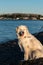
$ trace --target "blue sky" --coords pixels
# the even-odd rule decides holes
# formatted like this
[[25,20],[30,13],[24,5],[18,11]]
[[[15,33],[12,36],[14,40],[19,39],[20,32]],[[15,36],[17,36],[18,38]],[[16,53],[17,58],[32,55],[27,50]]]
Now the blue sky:
[[43,14],[43,0],[0,0],[0,14],[9,13],[32,13],[39,14]]

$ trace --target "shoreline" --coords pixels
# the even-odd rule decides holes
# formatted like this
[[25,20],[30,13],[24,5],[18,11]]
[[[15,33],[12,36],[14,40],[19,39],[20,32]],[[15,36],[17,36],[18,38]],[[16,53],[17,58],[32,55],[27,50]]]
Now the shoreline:
[[37,14],[29,14],[23,13],[25,14],[21,13],[13,13],[11,14],[4,14],[0,15],[0,20],[43,20],[43,15]]

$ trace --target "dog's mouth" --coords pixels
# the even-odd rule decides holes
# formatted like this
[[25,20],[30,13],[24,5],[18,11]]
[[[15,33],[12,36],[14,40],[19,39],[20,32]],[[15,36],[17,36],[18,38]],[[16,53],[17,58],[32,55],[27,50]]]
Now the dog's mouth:
[[19,36],[23,36],[24,34],[23,30],[22,32],[21,30],[19,33]]

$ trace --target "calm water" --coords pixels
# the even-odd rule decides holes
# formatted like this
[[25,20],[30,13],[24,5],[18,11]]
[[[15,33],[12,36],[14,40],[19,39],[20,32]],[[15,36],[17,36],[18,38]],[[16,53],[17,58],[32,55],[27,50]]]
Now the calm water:
[[0,42],[4,42],[10,40],[12,40],[16,38],[16,34],[15,30],[17,26],[22,25],[26,25],[30,31],[31,33],[35,33],[38,32],[43,31],[43,21],[38,21],[26,20],[0,20]]

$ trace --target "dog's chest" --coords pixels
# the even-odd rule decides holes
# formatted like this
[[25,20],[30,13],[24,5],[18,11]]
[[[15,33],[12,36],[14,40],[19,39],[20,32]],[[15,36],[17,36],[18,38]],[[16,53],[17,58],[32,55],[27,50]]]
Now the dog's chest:
[[24,47],[29,46],[30,48],[30,39],[28,38],[23,38],[25,39],[21,39],[19,40],[19,44],[20,44]]

